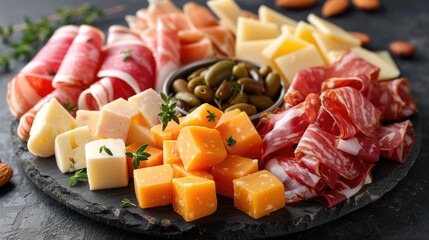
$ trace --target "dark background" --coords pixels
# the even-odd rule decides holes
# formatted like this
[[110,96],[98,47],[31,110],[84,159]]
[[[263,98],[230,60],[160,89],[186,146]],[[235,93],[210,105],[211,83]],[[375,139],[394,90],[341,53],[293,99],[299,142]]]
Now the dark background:
[[[406,60],[395,58],[403,76],[408,78],[412,84],[412,91],[418,102],[423,125],[423,137],[419,156],[409,173],[394,189],[375,202],[327,224],[283,237],[289,239],[429,239],[429,164],[428,133],[427,128],[429,103],[427,99],[429,87],[429,49],[429,2],[425,0],[385,0],[378,11],[370,13],[360,11],[351,6],[344,15],[329,19],[348,30],[367,32],[372,38],[369,48],[373,50],[385,50],[392,40],[407,40],[416,46],[418,52],[414,58]],[[14,155],[11,140],[11,123],[13,119],[9,111],[5,100],[8,80],[23,66],[19,62],[11,66],[15,71],[0,74],[0,158],[14,168],[14,176],[8,184],[0,189],[0,239],[153,239],[153,237],[137,235],[96,222],[73,211],[41,192],[24,173],[18,159]],[[35,19],[54,13],[55,9],[65,5],[75,6],[88,1],[46,0],[31,1],[21,0],[0,0],[0,25],[16,24],[22,22],[25,15]],[[125,14],[134,14],[137,9],[148,6],[145,0],[110,1],[91,1],[102,9],[126,3],[127,7],[124,12],[98,20],[95,24],[105,31],[109,25],[116,24],[126,25],[124,18]],[[323,1],[319,0],[317,5],[310,9],[293,11],[276,9],[297,20],[304,20],[310,11],[319,15]],[[236,1],[242,8],[255,12],[261,3],[273,8],[274,0],[246,1]],[[174,1],[180,7],[186,1]],[[0,53],[7,49],[0,45]],[[205,5],[205,1],[195,1],[201,3]]]

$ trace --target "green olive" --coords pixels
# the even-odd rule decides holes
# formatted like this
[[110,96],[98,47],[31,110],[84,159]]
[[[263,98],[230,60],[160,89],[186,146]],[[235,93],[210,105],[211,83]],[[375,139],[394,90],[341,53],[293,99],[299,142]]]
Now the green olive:
[[232,105],[234,105],[240,103],[247,103],[248,101],[248,97],[246,93],[240,92],[241,93],[237,93],[234,97],[232,97],[229,103]]
[[203,67],[201,68],[200,68],[191,73],[187,78],[188,81],[196,77],[201,76],[201,73],[205,71],[206,69],[207,68]]
[[268,75],[268,74],[272,72],[272,70],[270,66],[266,65],[264,66],[259,69],[259,73],[262,78],[266,78]]
[[204,83],[204,78],[201,76],[197,76],[199,77],[196,77],[190,80],[189,81],[187,85],[187,86],[191,93],[194,91],[195,87],[199,85],[203,85]]
[[188,104],[190,108],[193,108],[198,106],[201,105],[201,101],[192,93],[186,92],[178,92],[180,93],[176,93],[175,98],[178,100],[180,100]]
[[222,103],[220,107],[220,110],[225,111],[228,107],[232,106],[228,103]]
[[229,79],[232,75],[232,71],[234,64],[234,62],[230,60],[223,60],[216,63],[209,67],[205,75],[205,79],[206,83],[209,87],[213,87],[217,86],[224,80]]
[[266,95],[271,98],[274,98],[278,93],[281,87],[281,81],[280,77],[278,73],[270,72],[272,73],[269,73],[265,80],[266,88],[266,90],[265,95]]
[[251,94],[254,94],[259,95],[264,94],[265,90],[263,83],[262,83],[250,78],[242,78],[237,81],[238,84],[243,86],[244,92]]
[[233,93],[234,87],[231,83],[227,81],[223,81],[217,89],[215,94],[216,98],[217,98],[224,101],[229,99]]
[[174,93],[183,92],[191,92],[188,87],[188,82],[186,80],[182,79],[176,79],[172,84],[172,86]]
[[250,104],[254,105],[259,112],[263,111],[268,108],[272,106],[274,104],[273,100],[269,97],[265,95],[251,95],[247,97]]
[[194,90],[194,95],[198,97],[198,98],[204,102],[213,102],[214,94],[213,90],[208,86],[206,85],[198,85],[200,86],[196,86]]
[[257,113],[257,111],[256,107],[250,104],[246,103],[237,103],[239,104],[232,105],[226,109],[225,108],[225,112],[231,111],[235,109],[240,109],[242,111],[246,112],[248,116],[251,116]]
[[239,79],[242,78],[250,76],[248,74],[248,73],[247,69],[244,67],[239,65],[235,65],[233,68],[233,75]]

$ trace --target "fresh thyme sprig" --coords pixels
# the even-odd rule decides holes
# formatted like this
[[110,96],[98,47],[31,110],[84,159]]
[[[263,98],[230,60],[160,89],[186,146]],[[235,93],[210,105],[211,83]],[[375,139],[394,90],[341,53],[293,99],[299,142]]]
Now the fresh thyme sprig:
[[121,208],[132,207],[136,207],[136,204],[132,203],[130,199],[126,198],[124,198],[121,202],[120,208],[121,206]]
[[128,60],[131,56],[132,49],[127,49],[125,50],[124,50],[121,52],[123,56],[123,62],[129,61]]
[[72,187],[76,185],[78,181],[82,181],[86,182],[88,181],[88,177],[86,172],[83,172],[83,169],[76,171],[74,175],[71,177],[70,178],[68,184],[69,187]]
[[99,148],[99,153],[102,153],[104,150],[108,155],[113,156],[113,154],[109,148],[104,145]]
[[175,99],[174,98],[172,92],[168,97],[165,93],[161,92],[160,91],[160,95],[164,103],[162,104],[161,105],[161,111],[158,115],[159,120],[162,124],[162,130],[164,131],[170,121],[172,120],[179,124],[179,120],[177,116],[175,114],[175,109],[177,105],[177,103]]
[[215,113],[208,110],[207,111],[208,115],[206,117],[208,120],[208,122],[215,121],[216,117],[216,114]]
[[76,108],[76,104],[68,103],[69,102],[65,102],[64,101],[63,106],[68,112],[71,112],[75,110]]
[[231,147],[233,150],[233,152],[235,152],[235,148],[236,140],[231,136],[229,136],[226,140],[227,142],[227,146]]
[[148,158],[152,155],[144,151],[146,149],[148,145],[146,144],[141,146],[137,149],[136,154],[134,154],[131,152],[127,152],[125,153],[127,157],[132,158],[132,163],[133,169],[137,169],[139,166],[140,161],[148,160]]

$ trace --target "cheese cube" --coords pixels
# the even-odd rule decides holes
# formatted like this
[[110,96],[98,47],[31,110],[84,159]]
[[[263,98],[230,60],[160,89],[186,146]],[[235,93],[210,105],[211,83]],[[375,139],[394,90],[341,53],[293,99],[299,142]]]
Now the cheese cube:
[[138,202],[140,208],[148,208],[160,206],[164,206],[172,203],[172,185],[173,171],[171,165],[168,164],[164,165],[156,166],[144,168],[134,170],[134,184],[135,192]]
[[[214,128],[219,120],[223,113],[222,111],[215,107],[209,104],[205,103],[196,108],[183,119],[180,123],[180,125],[182,128],[186,126],[201,126],[210,128]],[[214,119],[210,119],[210,114],[214,114]]]
[[288,17],[283,14],[279,13],[268,7],[264,5],[261,5],[258,10],[258,14],[260,21],[265,22],[273,23],[277,25],[280,29],[283,25],[291,26],[289,27],[294,27],[298,24],[295,20]]
[[[246,157],[251,158],[259,158],[262,140],[259,134],[248,116],[245,112],[241,112],[235,115],[231,114],[224,114],[215,129],[219,131],[223,142],[229,154],[235,154]],[[236,142],[234,146],[228,146],[227,139],[231,136]]]
[[184,218],[185,221],[189,222],[209,215],[215,212],[217,208],[217,201],[216,194],[215,185],[214,181],[204,178],[193,176],[188,176],[190,177],[176,178],[172,179],[173,191],[173,200],[172,204],[175,211]]
[[176,140],[167,140],[163,141],[163,164],[170,164],[177,163],[181,163],[180,155],[178,149],[177,150]]
[[143,121],[143,125],[150,128],[160,123],[157,115],[160,111],[161,105],[163,102],[159,94],[153,89],[148,89],[131,97],[127,100],[131,103],[142,113]]
[[237,4],[235,1],[227,0],[212,0],[207,2],[208,7],[215,13],[215,14],[226,27],[228,27],[235,35],[237,28],[237,20],[238,18],[241,14],[241,9]]
[[202,170],[193,170],[195,171],[190,170],[186,170],[181,162],[180,163],[176,163],[172,164],[173,169],[174,173],[174,178],[178,178],[190,176],[196,176],[205,178],[213,180],[213,175],[206,171]]
[[177,147],[184,166],[186,170],[204,170],[223,161],[227,154],[221,136],[218,131],[213,129],[199,126],[186,126],[181,130],[177,139]]
[[180,125],[175,122],[176,121],[171,120],[167,125],[167,126],[163,131],[162,126],[162,124],[159,124],[151,128],[151,133],[154,140],[155,144],[156,147],[162,149],[163,147],[163,141],[168,140],[176,140],[179,134],[181,128]]
[[258,160],[242,157],[238,155],[228,155],[224,161],[217,165],[213,166],[211,173],[213,177],[216,184],[216,192],[221,195],[228,197],[233,198],[233,180],[254,173],[258,171]]
[[329,62],[329,55],[328,57],[329,52],[334,51],[344,51],[354,46],[351,45],[343,42],[341,42],[322,33],[318,32],[313,32],[313,36],[318,48],[322,54],[322,55],[326,62]]
[[[161,165],[163,164],[163,151],[157,148],[151,146],[147,146],[145,150],[145,152],[149,153],[150,155],[147,160],[143,160],[139,162],[139,165],[137,169]],[[126,152],[130,152],[134,154],[136,153],[137,149],[141,147],[143,145],[135,143],[134,144],[128,145],[126,148]],[[132,178],[134,169],[132,163],[132,158],[127,157],[127,165],[129,177]]]
[[263,40],[251,41],[243,42],[239,44],[236,44],[236,58],[245,59],[251,61],[252,61],[263,66],[268,65],[269,65],[270,61],[264,56],[262,54],[263,49],[264,49],[274,41],[273,39],[269,39],[267,40]]
[[274,23],[262,22],[257,20],[244,17],[238,17],[237,30],[236,46],[242,43],[242,42],[260,40],[272,39],[278,37],[280,33],[279,28]]
[[92,134],[95,140],[96,137],[96,132],[100,116],[100,111],[84,110],[77,110],[76,115],[76,126],[79,127],[84,126],[88,126],[91,134]]
[[317,32],[316,28],[315,28],[309,24],[303,21],[299,21],[294,33],[295,36],[306,41],[315,45],[316,45],[313,35],[314,32]]
[[139,145],[147,144],[151,146],[156,147],[155,142],[151,132],[150,128],[140,125],[136,123],[131,123],[128,133],[126,141],[126,145],[130,145],[134,143],[141,144]]
[[352,51],[370,63],[380,68],[380,72],[379,75],[378,80],[388,80],[393,79],[399,77],[400,73],[400,72],[396,65],[392,66],[391,61],[387,62],[380,57],[379,55],[361,47],[353,47]]
[[55,154],[56,162],[58,167],[62,173],[71,172],[81,169],[86,168],[85,144],[93,140],[93,136],[90,132],[88,126],[82,126],[68,131],[60,134],[56,137],[55,142]]
[[282,25],[281,28],[281,32],[282,36],[284,34],[294,35],[296,30],[295,27],[292,27],[288,25]]
[[28,149],[31,153],[37,156],[44,157],[48,157],[54,155],[55,142],[55,138],[60,134],[69,130],[74,129],[76,124],[75,120],[69,112],[54,98],[44,105],[37,113],[34,119],[33,124],[30,131],[30,135],[29,139],[27,143]]
[[[127,163],[125,153],[125,145],[123,139],[101,139],[90,142],[85,145],[85,150],[87,170],[88,179],[90,190],[95,190],[113,188],[128,186],[128,178]],[[113,153],[110,155],[104,151],[98,152],[103,145]]]
[[253,218],[257,219],[262,217],[281,208],[285,207],[285,203],[284,186],[282,182],[269,172],[265,170],[261,170],[261,171],[233,180],[234,194],[234,206]]
[[279,68],[282,74],[286,77],[287,81],[292,82],[294,77],[296,73],[304,69],[311,67],[320,66],[324,66],[325,64],[323,60],[318,51],[314,45],[309,45],[306,47],[291,53],[282,56],[275,59],[275,63]]

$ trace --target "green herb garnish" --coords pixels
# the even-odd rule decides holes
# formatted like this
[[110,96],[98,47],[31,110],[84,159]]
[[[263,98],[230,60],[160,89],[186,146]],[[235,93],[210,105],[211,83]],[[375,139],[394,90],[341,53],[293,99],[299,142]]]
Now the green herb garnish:
[[87,173],[82,171],[85,169],[81,169],[81,170],[76,171],[74,175],[69,179],[68,186],[71,187],[75,186],[79,180],[80,181],[87,182],[88,180]]
[[109,148],[104,145],[99,148],[99,153],[102,153],[104,150],[108,155],[113,156],[113,154]]
[[126,198],[124,198],[121,202],[121,203],[120,207],[122,208],[131,207],[135,207],[137,206],[133,203],[132,203],[130,199]]
[[215,103],[218,109],[221,109],[222,100],[218,98],[215,97],[214,99],[214,103]]
[[232,136],[230,136],[226,139],[227,143],[227,146],[231,147],[233,150],[234,151],[235,151],[235,147],[236,141]]
[[161,111],[158,115],[159,120],[162,124],[162,130],[164,131],[168,124],[171,120],[175,121],[178,125],[179,123],[180,125],[178,117],[175,114],[175,109],[177,105],[177,103],[174,98],[172,92],[168,97],[165,93],[161,92],[160,91],[160,95],[164,103],[162,104],[161,105]]
[[65,102],[64,101],[63,106],[68,112],[71,112],[75,110],[76,106],[76,104],[72,104],[67,102]]
[[152,155],[144,151],[146,149],[148,145],[146,144],[141,146],[137,149],[136,154],[134,154],[131,152],[127,152],[125,153],[127,157],[132,158],[132,163],[133,169],[137,169],[139,166],[140,161],[148,160],[148,158]]
[[125,49],[127,50],[123,50],[121,53],[123,54],[123,62],[126,62],[131,56],[131,54],[132,50],[130,49]]
[[213,112],[209,112],[211,111],[207,110],[208,114],[206,117],[208,120],[208,122],[215,121],[216,117],[215,113]]

